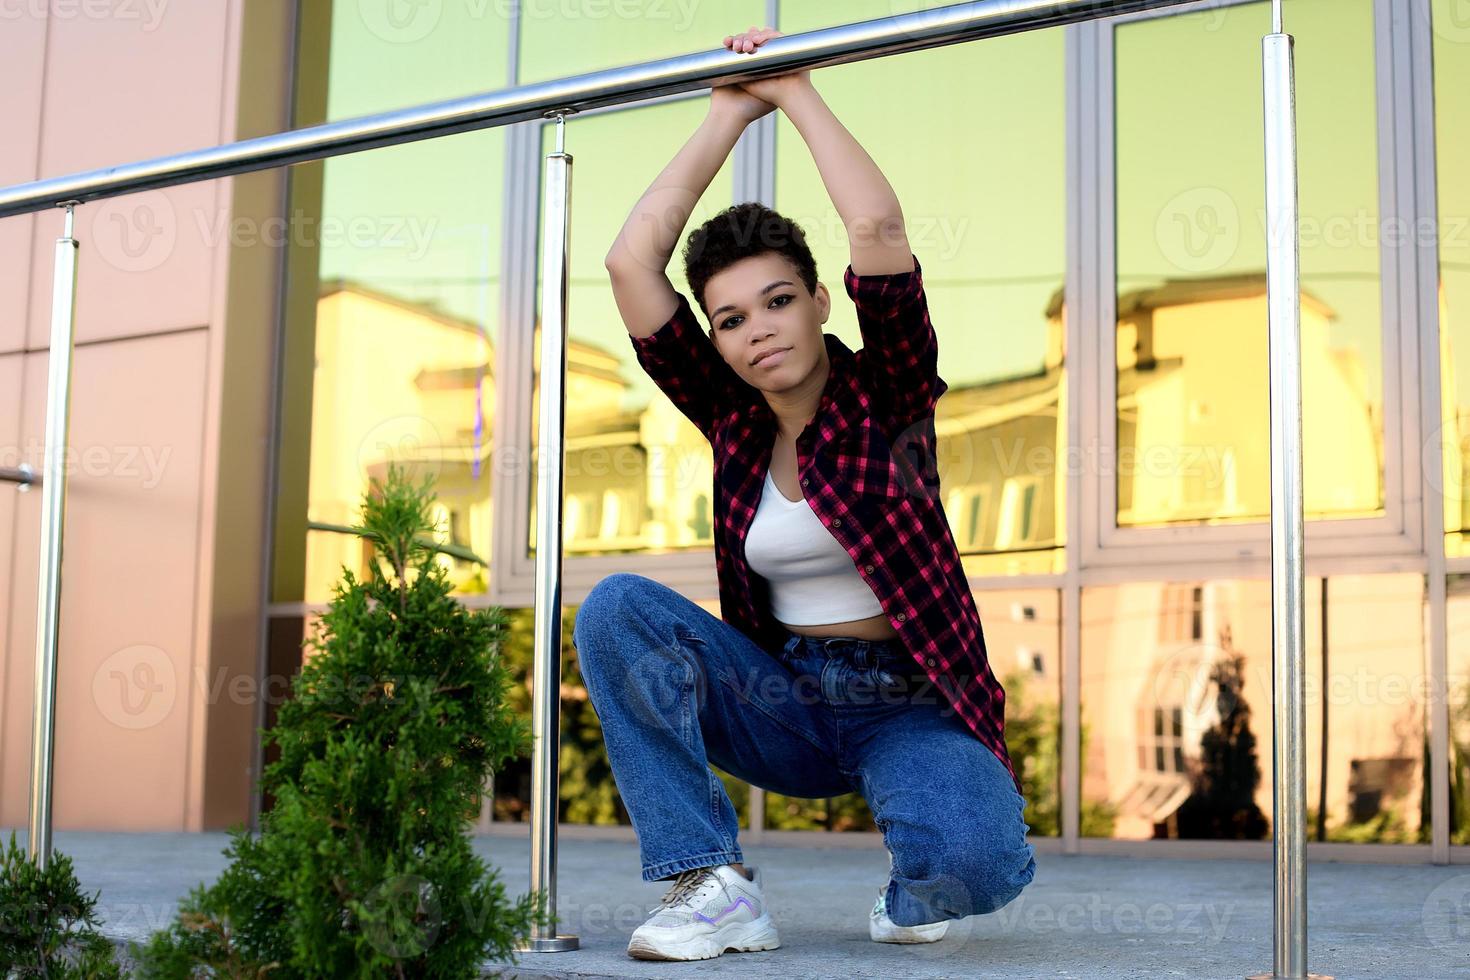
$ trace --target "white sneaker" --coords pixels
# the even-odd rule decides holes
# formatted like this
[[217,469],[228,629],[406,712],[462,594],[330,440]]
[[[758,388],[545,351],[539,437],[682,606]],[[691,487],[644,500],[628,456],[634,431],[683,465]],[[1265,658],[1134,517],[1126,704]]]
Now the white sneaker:
[[942,939],[947,932],[949,921],[945,920],[913,926],[900,926],[895,924],[887,914],[885,899],[886,885],[880,891],[876,902],[870,913],[869,928],[871,939],[876,942],[901,943],[930,943]]
[[648,920],[632,933],[627,952],[634,958],[650,960],[696,960],[716,957],[731,949],[738,952],[776,949],[780,946],[777,930],[771,920],[761,890],[762,877],[759,867],[745,865],[753,878],[749,880],[729,865],[696,869],[681,872]]

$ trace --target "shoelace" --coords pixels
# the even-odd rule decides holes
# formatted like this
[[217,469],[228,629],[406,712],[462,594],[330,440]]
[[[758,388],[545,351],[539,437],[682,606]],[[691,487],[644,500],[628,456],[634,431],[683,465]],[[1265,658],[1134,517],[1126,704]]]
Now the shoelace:
[[659,902],[659,907],[668,907],[676,904],[696,891],[707,877],[713,876],[713,869],[709,868],[688,869],[679,874],[674,884]]

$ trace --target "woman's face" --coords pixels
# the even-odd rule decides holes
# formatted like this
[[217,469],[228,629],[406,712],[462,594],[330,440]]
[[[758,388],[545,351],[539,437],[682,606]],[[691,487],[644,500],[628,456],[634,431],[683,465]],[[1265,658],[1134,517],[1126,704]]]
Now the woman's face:
[[712,277],[706,284],[704,298],[710,312],[711,336],[719,353],[743,380],[762,391],[784,391],[800,383],[816,369],[826,352],[821,330],[830,313],[830,299],[825,285],[818,283],[816,295],[809,294],[792,264],[776,252],[741,259]]

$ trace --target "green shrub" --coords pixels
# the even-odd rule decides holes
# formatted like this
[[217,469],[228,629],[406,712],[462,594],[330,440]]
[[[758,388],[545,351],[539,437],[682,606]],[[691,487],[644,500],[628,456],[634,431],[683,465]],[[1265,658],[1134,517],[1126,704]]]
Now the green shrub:
[[69,858],[54,851],[44,870],[31,860],[25,850],[17,846],[14,830],[0,858],[0,977],[105,980],[122,977],[111,942],[96,930],[95,897],[83,894]]
[[262,788],[275,798],[257,837],[233,830],[229,866],[214,885],[196,888],[182,905],[178,920],[135,952],[145,977],[476,977],[483,960],[512,958],[534,922],[547,922],[540,895],[527,895],[510,905],[496,873],[471,851],[467,824],[479,814],[482,788],[491,769],[529,749],[532,734],[506,703],[509,674],[499,655],[507,621],[501,608],[469,611],[456,600],[432,546],[429,483],[415,488],[398,468],[391,466],[385,486],[373,480],[357,530],[376,550],[369,581],[357,582],[348,569],[309,643],[316,650],[298,675],[274,729],[262,734],[281,754],[263,773]]

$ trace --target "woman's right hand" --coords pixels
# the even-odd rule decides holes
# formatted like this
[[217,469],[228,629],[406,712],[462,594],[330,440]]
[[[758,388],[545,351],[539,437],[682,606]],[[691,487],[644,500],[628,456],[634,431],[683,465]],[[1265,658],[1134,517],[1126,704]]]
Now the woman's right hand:
[[748,92],[739,83],[713,87],[711,92],[710,113],[737,119],[742,123],[747,125],[774,110],[776,106]]

